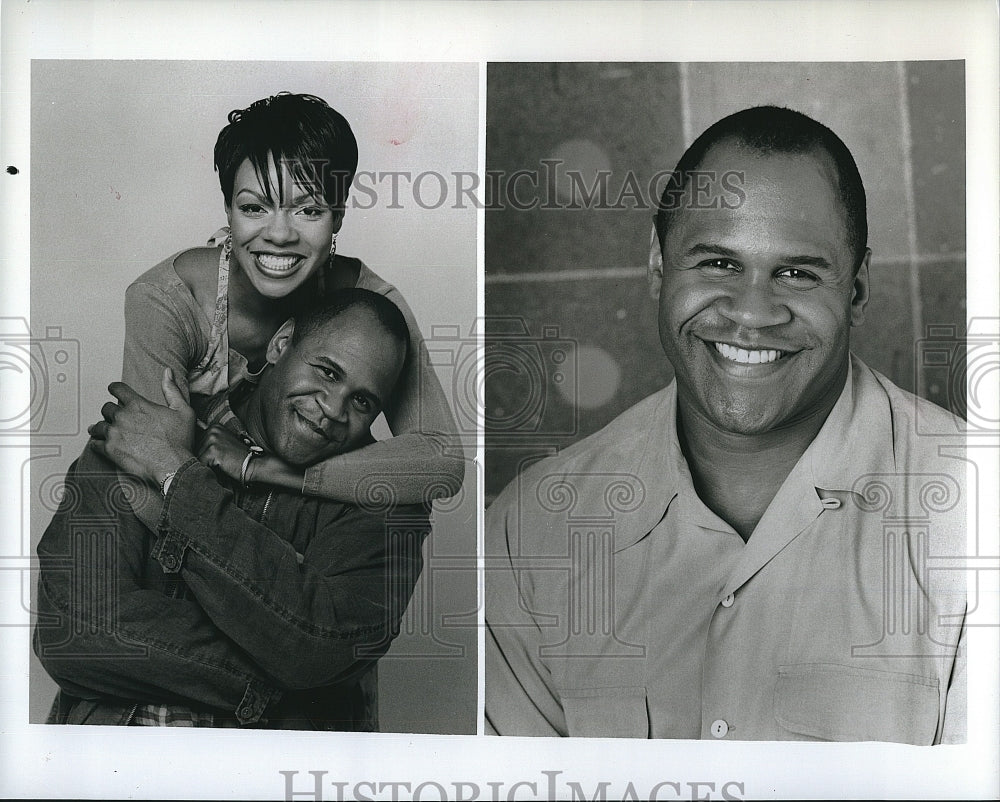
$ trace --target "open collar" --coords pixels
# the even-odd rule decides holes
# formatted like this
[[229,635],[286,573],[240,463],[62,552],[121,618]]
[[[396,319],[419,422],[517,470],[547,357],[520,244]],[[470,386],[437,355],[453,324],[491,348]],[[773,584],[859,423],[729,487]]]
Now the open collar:
[[645,503],[641,505],[636,514],[622,518],[615,530],[614,548],[616,552],[635,544],[644,537],[658,524],[677,495],[687,487],[693,488],[688,467],[681,451],[676,426],[676,381],[671,381],[658,395],[658,399],[645,429],[638,433],[641,444],[641,450],[634,469],[645,496]]
[[807,470],[814,488],[847,492],[855,492],[860,479],[867,475],[896,471],[891,411],[887,396],[868,367],[852,354],[844,390],[820,431],[799,462]]
[[[871,371],[861,360],[852,355],[844,388],[822,428],[793,469],[779,493],[793,491],[801,500],[799,511],[805,520],[813,520],[821,511],[825,491],[856,493],[859,480],[866,475],[895,471],[891,415],[888,400]],[[694,490],[689,468],[681,450],[677,433],[677,405],[676,380],[658,393],[659,397],[651,412],[646,430],[639,433],[640,451],[633,468],[645,494],[645,502],[634,515],[623,516],[616,522],[614,550],[619,551],[635,544],[655,528],[680,493]]]

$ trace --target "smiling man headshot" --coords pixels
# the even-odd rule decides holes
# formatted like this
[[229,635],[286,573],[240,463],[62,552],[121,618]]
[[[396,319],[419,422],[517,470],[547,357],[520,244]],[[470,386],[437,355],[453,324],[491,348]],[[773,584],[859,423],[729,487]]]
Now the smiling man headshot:
[[521,472],[489,508],[486,515],[487,725],[494,734],[759,740],[891,741],[915,744],[959,742],[965,738],[964,615],[967,601],[961,572],[929,570],[927,556],[956,556],[965,552],[964,464],[941,450],[942,439],[917,434],[915,420],[927,416],[936,432],[962,430],[951,414],[897,387],[851,354],[851,332],[865,317],[871,280],[865,190],[853,156],[829,128],[796,111],[767,105],[738,112],[711,125],[683,154],[662,195],[649,260],[649,282],[658,304],[659,337],[676,379],[591,436]]

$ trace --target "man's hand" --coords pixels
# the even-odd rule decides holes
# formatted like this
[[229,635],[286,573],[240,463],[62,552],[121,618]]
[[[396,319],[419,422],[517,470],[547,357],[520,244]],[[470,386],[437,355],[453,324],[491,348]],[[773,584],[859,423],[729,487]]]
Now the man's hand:
[[119,382],[110,384],[108,390],[120,403],[108,402],[101,409],[103,419],[89,427],[91,448],[112,461],[122,470],[158,484],[168,475],[193,456],[195,413],[187,403],[174,382],[172,373],[168,367],[164,372],[162,387],[166,406],[159,405],[145,399],[126,384]]
[[213,424],[206,431],[197,457],[204,464],[222,473],[235,480],[240,481],[243,462],[247,455],[249,448],[240,437],[230,430],[217,424]]

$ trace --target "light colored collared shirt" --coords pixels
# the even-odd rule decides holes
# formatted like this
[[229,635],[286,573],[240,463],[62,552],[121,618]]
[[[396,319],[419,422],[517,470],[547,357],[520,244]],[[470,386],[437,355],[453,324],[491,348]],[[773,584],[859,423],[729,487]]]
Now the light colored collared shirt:
[[854,357],[845,388],[823,427],[776,494],[747,543],[696,495],[676,434],[676,391],[674,383],[640,403],[598,433],[523,472],[498,498],[486,514],[487,624],[486,711],[488,729],[498,734],[758,740],[890,741],[917,744],[963,741],[965,717],[963,634],[966,603],[964,574],[943,568],[966,551],[965,463],[941,444],[963,442],[954,416],[901,390]]

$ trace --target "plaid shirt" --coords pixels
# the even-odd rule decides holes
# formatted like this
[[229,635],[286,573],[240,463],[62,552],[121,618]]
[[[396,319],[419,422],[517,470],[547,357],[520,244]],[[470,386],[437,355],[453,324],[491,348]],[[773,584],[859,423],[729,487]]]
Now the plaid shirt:
[[200,712],[181,705],[159,705],[147,704],[137,706],[129,724],[133,726],[163,726],[237,728],[241,726],[234,717],[204,712]]

